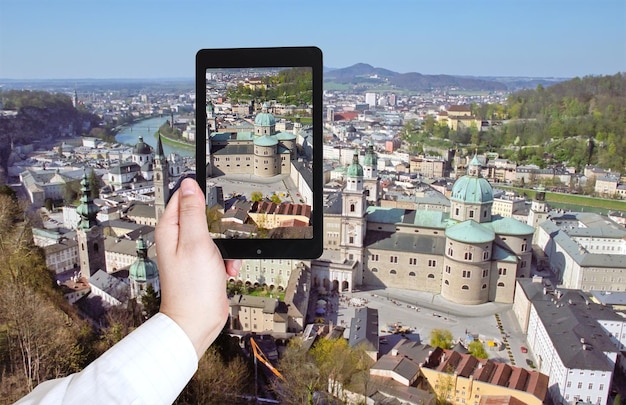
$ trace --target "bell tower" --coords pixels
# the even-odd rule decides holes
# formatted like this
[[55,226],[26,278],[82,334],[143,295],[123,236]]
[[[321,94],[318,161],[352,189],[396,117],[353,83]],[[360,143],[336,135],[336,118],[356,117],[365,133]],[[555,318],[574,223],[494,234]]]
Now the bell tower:
[[154,204],[155,208],[155,215],[157,224],[165,209],[169,196],[169,164],[164,154],[162,142],[160,134],[159,134],[156,154],[154,162],[154,175],[153,179],[155,190],[155,200]]
[[79,253],[81,277],[89,278],[100,269],[106,270],[106,265],[103,234],[97,216],[99,209],[93,201],[91,197],[91,192],[86,173],[84,173],[81,182],[81,202],[76,210],[80,218],[77,229],[77,237]]
[[[358,262],[358,269],[362,272],[363,254],[363,246],[366,230],[366,225],[365,214],[367,206],[366,197],[363,180],[364,174],[363,168],[359,163],[359,158],[358,151],[355,150],[352,163],[348,168],[346,174],[346,185],[343,191],[342,200],[342,211],[340,248],[344,259]],[[358,274],[357,280],[361,281],[361,274]]]

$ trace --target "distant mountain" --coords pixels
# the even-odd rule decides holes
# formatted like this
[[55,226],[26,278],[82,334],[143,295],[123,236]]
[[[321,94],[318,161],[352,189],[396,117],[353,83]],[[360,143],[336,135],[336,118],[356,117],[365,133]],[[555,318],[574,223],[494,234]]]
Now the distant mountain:
[[383,68],[376,68],[366,63],[359,63],[348,67],[336,69],[325,68],[323,81],[374,89],[379,85],[391,85],[401,90],[420,91],[427,91],[437,88],[453,88],[461,90],[480,91],[511,91],[526,88],[534,88],[539,84],[547,86],[567,79],[549,78],[481,77],[442,75],[425,75],[418,73],[406,73],[402,74]]

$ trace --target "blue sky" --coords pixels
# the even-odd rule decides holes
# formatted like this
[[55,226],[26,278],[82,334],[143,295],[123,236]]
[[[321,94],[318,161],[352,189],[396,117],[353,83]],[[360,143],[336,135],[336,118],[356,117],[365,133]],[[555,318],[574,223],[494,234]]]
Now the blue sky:
[[162,78],[193,77],[195,52],[202,48],[316,45],[324,51],[324,66],[343,67],[362,62],[400,72],[486,76],[547,76],[566,77],[607,74],[626,71],[626,0],[483,0],[448,1],[444,0],[332,0],[267,0],[263,1],[229,0],[216,1],[154,0],[0,0],[0,78],[22,79],[71,78]]

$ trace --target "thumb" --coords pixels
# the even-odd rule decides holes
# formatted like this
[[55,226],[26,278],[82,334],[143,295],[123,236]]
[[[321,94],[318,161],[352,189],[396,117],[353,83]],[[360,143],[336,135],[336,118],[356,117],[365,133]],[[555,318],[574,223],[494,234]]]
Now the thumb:
[[206,219],[205,200],[199,185],[192,179],[188,178],[183,180],[180,187],[179,202],[179,225],[180,229],[179,240],[179,244],[205,242],[209,237],[208,229]]

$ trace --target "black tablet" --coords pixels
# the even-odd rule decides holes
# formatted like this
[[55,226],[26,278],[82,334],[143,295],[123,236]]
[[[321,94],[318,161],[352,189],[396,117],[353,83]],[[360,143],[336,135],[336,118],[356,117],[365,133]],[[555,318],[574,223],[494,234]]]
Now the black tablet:
[[322,52],[317,47],[280,47],[270,48],[202,49],[196,54],[196,177],[206,196],[208,227],[224,258],[277,258],[308,259],[320,257],[322,250]]

